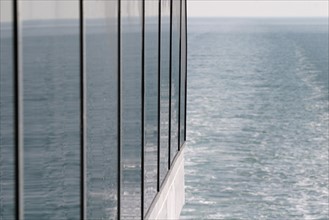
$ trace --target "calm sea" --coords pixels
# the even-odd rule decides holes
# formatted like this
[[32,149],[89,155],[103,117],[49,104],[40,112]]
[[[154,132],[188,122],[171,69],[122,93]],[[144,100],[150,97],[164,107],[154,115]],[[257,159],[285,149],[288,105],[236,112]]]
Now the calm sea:
[[[188,96],[188,145],[186,149],[186,204],[181,215],[182,219],[274,219],[278,220],[303,219],[329,219],[328,204],[329,158],[328,147],[329,99],[328,90],[328,19],[237,19],[189,19]],[[24,173],[25,219],[69,219],[79,216],[80,153],[79,142],[79,42],[77,22],[60,30],[36,29],[23,28],[24,104]],[[108,72],[115,72],[115,67],[106,59],[114,55],[106,44],[108,35],[100,34],[86,36],[87,43],[88,111],[88,174],[88,217],[114,219],[116,214],[117,160],[107,155],[116,155],[116,145],[107,146],[115,140],[116,116],[115,112],[116,80]],[[14,198],[13,187],[14,179],[12,114],[13,114],[11,43],[3,30],[1,37],[1,66],[0,95],[5,104],[1,104],[0,149],[0,193],[0,211],[4,219],[11,219]],[[128,58],[134,59],[131,47],[127,49]],[[133,189],[139,185],[129,184],[127,188]],[[132,182],[140,181],[137,176]],[[35,37],[35,31],[41,35]]]
[[182,219],[277,219],[281,220],[304,219],[329,219],[328,184],[329,180],[328,129],[328,19],[228,19],[190,19],[188,29],[189,44],[188,51],[188,130],[187,135],[188,143],[185,157],[186,161],[186,204],[181,215]]

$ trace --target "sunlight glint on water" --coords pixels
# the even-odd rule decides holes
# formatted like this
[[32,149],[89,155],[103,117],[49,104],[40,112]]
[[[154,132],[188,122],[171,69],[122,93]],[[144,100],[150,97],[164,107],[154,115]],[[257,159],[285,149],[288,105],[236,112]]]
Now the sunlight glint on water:
[[328,183],[329,179],[328,146],[328,20],[322,19],[190,19],[188,29],[189,34],[188,81],[188,105],[187,109],[188,119],[188,142],[186,156],[186,204],[181,215],[183,219],[329,219],[328,200]]

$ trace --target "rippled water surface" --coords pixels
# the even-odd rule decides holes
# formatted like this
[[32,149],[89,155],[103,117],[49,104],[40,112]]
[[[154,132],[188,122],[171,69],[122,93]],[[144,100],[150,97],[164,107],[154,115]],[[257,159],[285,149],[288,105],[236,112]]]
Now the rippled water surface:
[[328,130],[328,19],[189,19],[188,104],[187,110],[188,142],[186,154],[186,204],[181,215],[183,219],[329,219],[328,183],[329,179]]

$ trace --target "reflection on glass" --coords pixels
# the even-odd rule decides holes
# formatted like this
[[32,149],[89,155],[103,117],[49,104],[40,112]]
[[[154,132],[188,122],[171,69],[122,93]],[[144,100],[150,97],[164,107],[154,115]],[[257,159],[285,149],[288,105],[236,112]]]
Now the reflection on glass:
[[178,150],[178,120],[179,112],[178,108],[179,100],[179,62],[179,49],[180,43],[179,45],[180,35],[180,0],[173,0],[172,3],[172,41],[172,64],[171,69],[172,73],[171,88],[171,146],[171,153],[170,158],[172,162]]
[[170,33],[170,0],[162,0],[161,3],[161,45],[160,52],[161,50],[160,59],[160,82],[161,80],[160,89],[160,149],[160,183],[162,184],[168,170],[168,160],[169,144],[168,146],[169,120],[169,67]]
[[141,44],[142,40],[142,12],[141,14],[142,0],[133,1],[127,0],[121,2],[121,59],[122,95],[122,110],[121,114],[122,120],[122,127],[121,136],[122,134],[121,169],[121,217],[123,219],[141,219],[141,182],[142,178],[141,173],[141,158],[142,154],[141,137],[141,116],[142,112],[141,93],[141,54],[142,48]]
[[23,67],[24,79],[24,177],[24,193],[25,219],[79,219],[80,213],[80,92],[79,31],[79,0],[68,1],[42,0],[25,0],[21,2]]
[[185,136],[184,138],[185,132],[185,96],[186,98],[185,83],[186,63],[186,34],[185,23],[186,25],[185,16],[185,9],[186,5],[185,4],[185,0],[183,0],[181,4],[182,8],[181,9],[181,19],[182,23],[180,29],[181,27],[181,86],[181,92],[180,97],[181,95],[180,102],[180,145],[182,146],[185,140]]
[[144,174],[144,213],[146,213],[151,203],[157,192],[157,156],[158,134],[158,27],[158,1],[145,1],[145,139],[144,152],[145,156],[144,159],[145,163]]
[[118,35],[117,30],[117,13],[118,1],[100,0],[102,1],[85,1],[85,21],[86,45],[85,52],[87,83],[87,215],[88,219],[117,219],[117,177],[118,173],[117,158],[117,103],[117,87],[118,83],[117,74]]
[[14,179],[14,137],[14,115],[13,78],[14,74],[13,69],[13,27],[12,16],[13,6],[11,1],[0,1],[0,219],[14,219],[14,209],[15,211],[14,196],[15,192],[14,187],[15,186]]

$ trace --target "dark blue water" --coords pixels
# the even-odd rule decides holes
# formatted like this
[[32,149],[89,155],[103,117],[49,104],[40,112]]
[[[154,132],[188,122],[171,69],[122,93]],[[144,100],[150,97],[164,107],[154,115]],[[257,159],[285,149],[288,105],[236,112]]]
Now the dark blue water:
[[180,217],[185,219],[329,219],[328,183],[329,179],[328,132],[328,19],[190,19],[188,29],[189,44],[188,69],[188,104],[187,108],[188,120],[188,141],[186,155],[186,204]]

